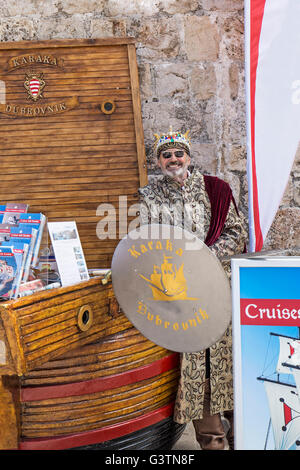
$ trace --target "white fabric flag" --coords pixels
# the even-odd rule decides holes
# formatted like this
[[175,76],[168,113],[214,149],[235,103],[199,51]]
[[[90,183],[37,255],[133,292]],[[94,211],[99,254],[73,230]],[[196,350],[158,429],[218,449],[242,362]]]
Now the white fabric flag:
[[245,0],[246,74],[247,116],[247,149],[248,161],[247,166],[249,197],[249,232],[250,238],[249,251],[260,251],[267,234],[276,214],[287,185],[300,138],[300,60],[300,1],[290,0]]
[[264,381],[264,385],[268,400],[275,445],[275,450],[288,450],[292,446],[296,444],[298,448],[300,444],[300,407],[299,398],[295,387],[273,382]]
[[[280,346],[278,361],[276,369],[277,373],[282,374],[287,374],[291,373],[291,371],[288,364],[294,367],[296,366],[300,366],[300,341],[293,338],[283,337],[285,336],[279,336],[279,340]],[[286,363],[287,365],[282,365]]]
[[291,368],[291,371],[294,377],[295,382],[297,389],[298,396],[299,396],[300,390],[300,370],[297,368]]

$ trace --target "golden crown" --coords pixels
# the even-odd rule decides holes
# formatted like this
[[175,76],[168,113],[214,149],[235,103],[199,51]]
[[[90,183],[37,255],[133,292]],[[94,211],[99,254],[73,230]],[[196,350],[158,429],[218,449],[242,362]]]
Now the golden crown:
[[163,148],[175,146],[176,147],[185,148],[189,154],[190,152],[190,146],[191,148],[190,140],[188,136],[190,132],[189,130],[185,133],[177,132],[173,132],[171,125],[169,131],[169,132],[165,134],[157,135],[159,134],[154,134],[156,140],[154,144],[154,149],[158,157]]

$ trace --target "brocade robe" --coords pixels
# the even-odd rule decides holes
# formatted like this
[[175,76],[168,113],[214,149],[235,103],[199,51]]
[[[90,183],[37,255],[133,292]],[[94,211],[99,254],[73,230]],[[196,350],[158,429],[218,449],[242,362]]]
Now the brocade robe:
[[[222,261],[223,257],[228,257],[243,252],[247,238],[244,216],[238,214],[232,194],[228,184],[216,178],[203,176],[199,170],[194,169],[185,181],[183,187],[168,176],[162,176],[139,190],[141,205],[140,215],[141,223],[170,223],[187,229],[208,245],[212,251],[220,260],[230,279],[230,260]],[[191,420],[203,418],[203,410],[204,388],[207,367],[206,362],[206,350],[194,353],[181,353],[181,372],[174,413],[174,420],[179,423],[186,423]],[[210,347],[208,354],[211,390],[210,413],[214,414],[233,409],[232,349],[231,324],[220,340]],[[211,218],[213,204],[215,213],[219,211],[218,225]],[[223,193],[227,194],[227,205],[222,205]],[[216,192],[217,197],[213,198],[215,183],[220,183]]]

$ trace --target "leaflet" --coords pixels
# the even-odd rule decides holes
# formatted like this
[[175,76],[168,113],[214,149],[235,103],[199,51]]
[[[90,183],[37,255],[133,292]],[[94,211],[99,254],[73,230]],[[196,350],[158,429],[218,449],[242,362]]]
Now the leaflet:
[[17,265],[15,257],[13,251],[13,247],[0,247],[0,296],[9,298],[13,285],[17,270]]
[[89,279],[88,271],[78,232],[75,220],[68,222],[48,222],[48,228],[60,276],[62,286],[68,286]]

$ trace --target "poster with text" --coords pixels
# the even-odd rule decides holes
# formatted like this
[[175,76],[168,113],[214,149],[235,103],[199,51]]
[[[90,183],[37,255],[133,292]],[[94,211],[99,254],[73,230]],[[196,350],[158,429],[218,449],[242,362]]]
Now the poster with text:
[[233,337],[233,361],[235,416],[235,450],[300,450],[300,257],[292,257],[248,258],[232,259]]

